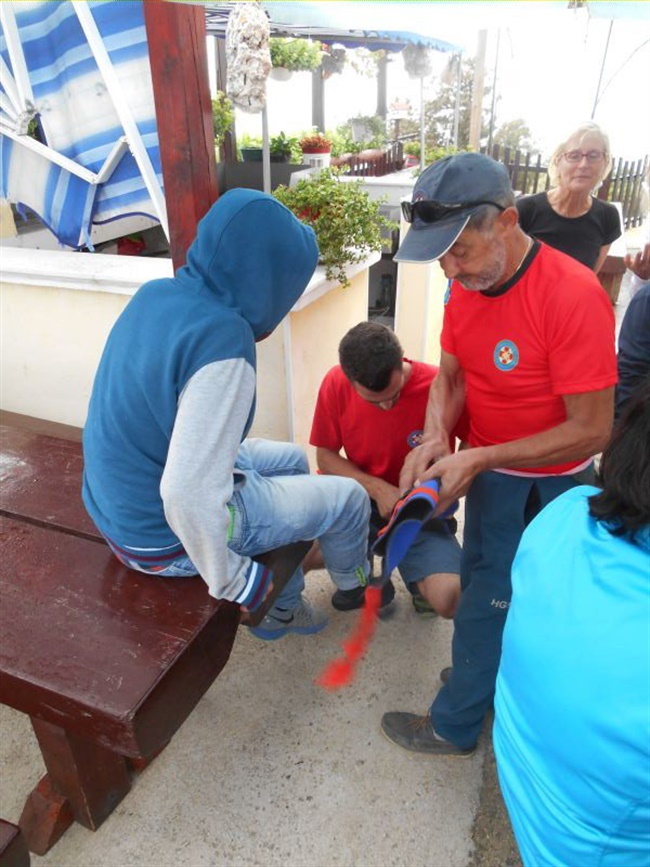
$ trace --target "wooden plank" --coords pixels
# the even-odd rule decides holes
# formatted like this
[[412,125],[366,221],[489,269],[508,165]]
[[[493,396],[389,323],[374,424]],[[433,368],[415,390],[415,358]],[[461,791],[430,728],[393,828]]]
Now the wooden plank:
[[29,867],[29,853],[25,844],[25,839],[21,833],[20,828],[0,818],[0,867]]
[[209,91],[204,7],[200,4],[195,5],[157,1],[143,3],[149,49],[164,185],[170,232],[170,250],[175,271],[184,263],[187,250],[195,237],[197,224],[218,197],[211,101]]
[[[78,439],[64,439],[59,436],[61,426],[51,423],[3,412],[0,417],[0,514],[55,528],[97,542],[104,541],[86,511],[81,498],[81,484],[83,464],[82,448]],[[79,429],[70,428],[63,433],[73,432]]]
[[0,818],[0,867],[29,867],[30,863],[30,858],[24,838],[19,827]]
[[201,578],[159,579],[125,569],[106,547],[77,537],[5,518],[0,523],[0,556],[3,566],[0,630],[3,637],[0,655],[0,701],[21,711],[130,757],[147,757],[167,743],[223,668],[230,654],[239,622],[239,607],[233,603],[214,601]]

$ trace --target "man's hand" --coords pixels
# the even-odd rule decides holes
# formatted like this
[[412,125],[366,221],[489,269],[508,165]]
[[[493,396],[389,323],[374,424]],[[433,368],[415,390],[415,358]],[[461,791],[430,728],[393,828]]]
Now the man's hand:
[[388,520],[392,512],[393,508],[399,497],[400,492],[398,488],[380,479],[376,479],[373,488],[372,498],[376,503],[379,512],[382,518]]
[[440,479],[440,499],[436,514],[441,515],[457,500],[465,495],[474,479],[483,469],[480,459],[481,449],[468,449],[448,455],[435,462],[418,481],[422,482],[432,479]]
[[629,269],[641,280],[650,280],[650,242],[645,244],[644,249],[638,252],[633,256],[627,254],[624,259],[625,266]]
[[400,490],[403,494],[419,481],[423,481],[438,476],[428,473],[432,463],[450,454],[448,438],[429,437],[407,455],[402,468],[399,481]]
[[[251,612],[247,607],[242,605],[240,608],[240,625],[247,625],[250,621]],[[267,588],[264,598],[260,604],[262,606],[268,597],[269,597],[273,590],[273,581],[271,580]]]

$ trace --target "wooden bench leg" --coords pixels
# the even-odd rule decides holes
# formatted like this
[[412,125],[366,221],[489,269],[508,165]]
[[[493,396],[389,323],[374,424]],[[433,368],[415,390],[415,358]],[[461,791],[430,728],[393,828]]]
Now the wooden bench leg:
[[56,841],[70,824],[65,805],[77,822],[92,830],[96,830],[128,792],[131,786],[125,758],[112,751],[65,731],[59,727],[32,717],[32,724],[37,737],[48,775],[28,798],[20,823],[29,849],[36,854],[44,854]]
[[30,859],[25,840],[20,828],[4,820],[0,819],[0,867],[29,867],[30,863]]
[[49,777],[45,775],[28,797],[22,812],[19,822],[28,849],[38,855],[43,855],[55,844],[74,821],[74,816],[68,800],[62,795],[54,791]]

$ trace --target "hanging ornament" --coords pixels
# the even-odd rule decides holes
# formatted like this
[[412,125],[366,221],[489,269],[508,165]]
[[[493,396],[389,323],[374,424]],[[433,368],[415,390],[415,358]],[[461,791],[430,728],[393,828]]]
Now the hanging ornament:
[[259,2],[237,3],[230,13],[226,29],[227,94],[236,106],[249,113],[257,113],[263,110],[266,104],[266,79],[272,67],[269,47],[270,31],[269,21]]
[[402,53],[405,69],[412,78],[423,78],[429,76],[432,71],[430,52],[427,46],[421,45],[410,44],[405,46]]

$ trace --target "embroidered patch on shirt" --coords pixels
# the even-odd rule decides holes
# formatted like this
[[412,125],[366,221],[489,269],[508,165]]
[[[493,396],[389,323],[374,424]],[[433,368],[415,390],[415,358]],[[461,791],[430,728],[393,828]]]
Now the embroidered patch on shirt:
[[519,359],[519,351],[515,343],[510,340],[502,340],[497,343],[495,348],[493,357],[495,366],[502,371],[508,371],[513,369],[518,365]]
[[406,439],[407,443],[410,448],[415,448],[419,446],[422,442],[423,430],[415,430],[408,434]]

